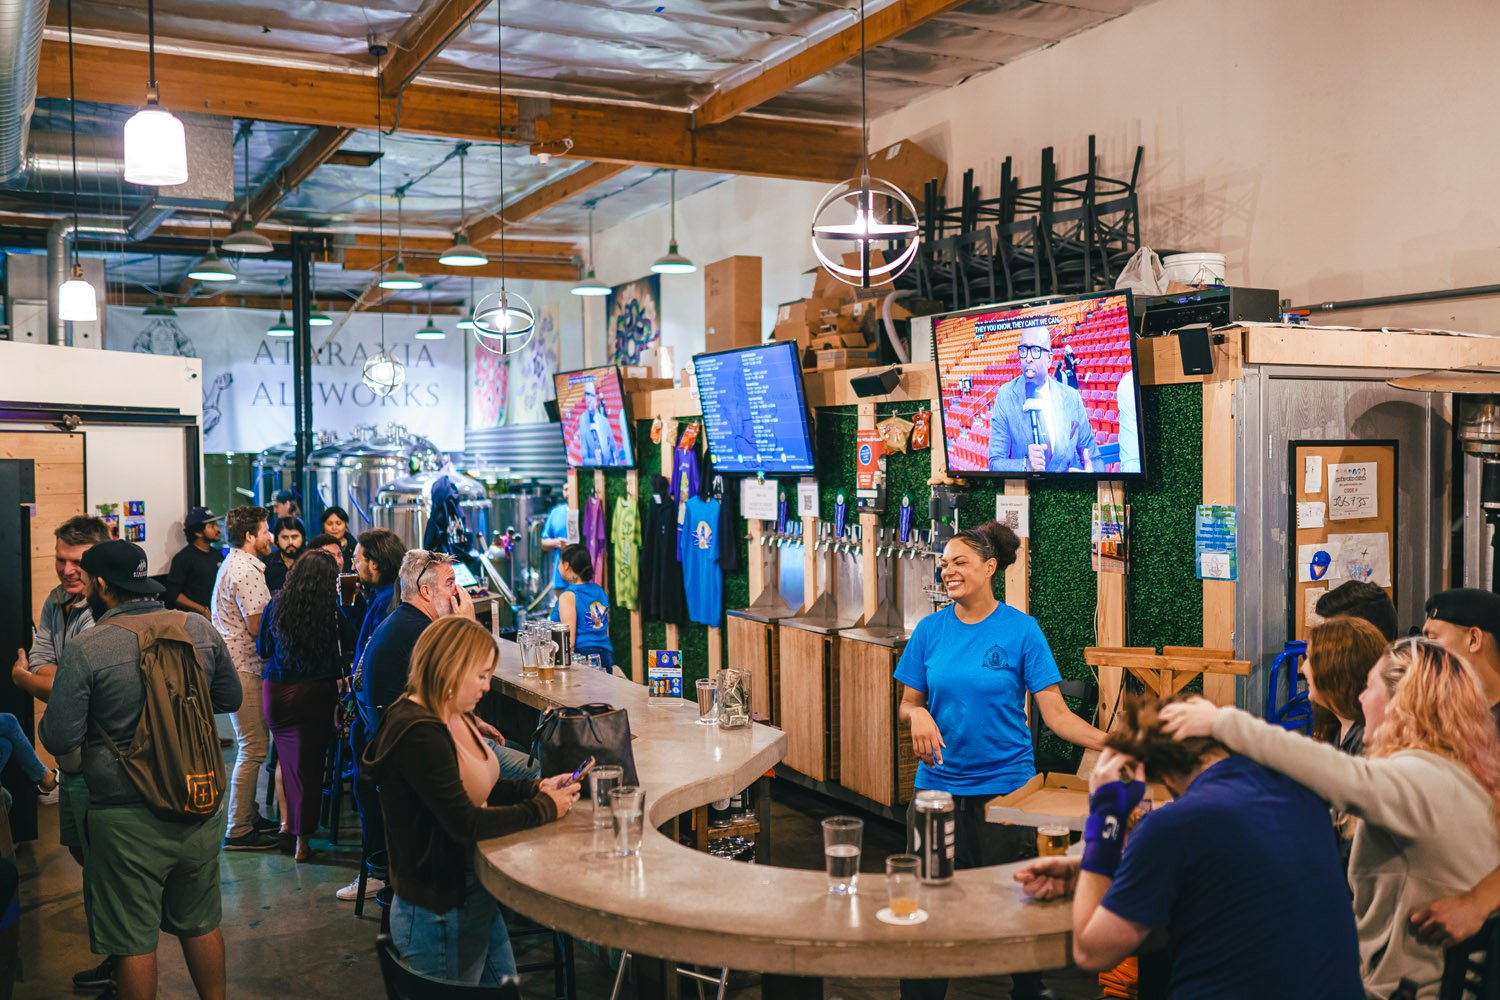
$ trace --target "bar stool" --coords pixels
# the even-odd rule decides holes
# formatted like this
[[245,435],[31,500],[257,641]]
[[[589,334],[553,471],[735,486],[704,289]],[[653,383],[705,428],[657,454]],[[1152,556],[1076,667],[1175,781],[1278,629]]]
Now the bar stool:
[[1441,1000],[1497,1000],[1500,996],[1500,919],[1492,918],[1471,938],[1448,949],[1445,954],[1445,966],[1439,994]]
[[[704,983],[716,985],[715,1000],[723,1000],[726,995],[729,969],[725,968],[720,969],[717,976],[706,974],[693,969],[677,967],[674,972],[680,977],[694,980],[698,991],[699,1000],[706,1000],[703,988]],[[630,952],[622,951],[620,963],[610,996],[610,1000],[619,1000],[627,967],[632,957]]]
[[383,933],[377,937],[376,947],[387,997],[391,1000],[522,1000],[519,985],[514,980],[497,986],[463,985],[433,980],[411,971],[400,960],[393,942],[388,933]]

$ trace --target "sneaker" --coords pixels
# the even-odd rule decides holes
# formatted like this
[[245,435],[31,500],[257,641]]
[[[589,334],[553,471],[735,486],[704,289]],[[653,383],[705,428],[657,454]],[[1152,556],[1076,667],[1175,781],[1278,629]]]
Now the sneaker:
[[54,782],[53,787],[48,791],[42,791],[38,782],[38,805],[54,805],[58,803],[60,795],[60,772],[53,768],[51,772]]
[[230,851],[241,850],[269,850],[277,848],[280,840],[273,834],[258,830],[253,830],[245,834],[225,838],[223,845],[224,850]]
[[90,989],[104,987],[113,987],[113,978],[115,967],[115,960],[114,956],[108,956],[96,967],[76,973],[73,977],[73,985],[75,989]]
[[[335,895],[337,899],[344,901],[356,901],[359,897],[359,879],[357,877],[347,885],[336,891]],[[385,888],[386,881],[371,877],[366,880],[366,895],[376,894]]]
[[282,825],[279,822],[257,815],[252,822],[252,827],[256,832],[278,833]]

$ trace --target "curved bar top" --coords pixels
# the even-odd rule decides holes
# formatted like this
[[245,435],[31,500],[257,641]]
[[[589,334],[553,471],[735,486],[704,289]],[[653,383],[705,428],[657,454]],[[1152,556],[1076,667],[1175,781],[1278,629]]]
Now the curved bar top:
[[517,645],[503,640],[494,684],[502,694],[537,708],[606,702],[629,711],[638,776],[645,792],[647,820],[641,852],[634,858],[614,857],[611,831],[592,828],[591,803],[584,800],[560,822],[478,844],[477,870],[485,887],[506,905],[544,925],[602,945],[679,962],[805,977],[975,976],[1063,967],[1070,961],[1070,904],[1026,900],[1011,877],[1018,864],[958,872],[950,885],[924,888],[925,923],[892,927],[875,918],[886,902],[882,875],[865,875],[855,897],[829,896],[825,872],[756,865],[716,858],[676,843],[655,829],[679,814],[729,796],[753,783],[783,756],[786,740],[781,731],[760,725],[729,731],[697,724],[696,702],[677,707],[650,706],[645,687],[598,671],[569,670],[547,683],[521,678]]

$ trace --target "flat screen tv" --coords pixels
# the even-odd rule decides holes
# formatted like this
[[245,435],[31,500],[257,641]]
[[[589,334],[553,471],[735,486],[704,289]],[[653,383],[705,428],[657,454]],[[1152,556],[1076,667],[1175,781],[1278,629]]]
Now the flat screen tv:
[[632,468],[635,462],[630,425],[630,415],[619,368],[611,366],[555,374],[556,400],[561,420],[569,468]]
[[794,341],[781,341],[770,344],[694,356],[696,383],[710,454],[717,472],[726,473],[800,474],[813,471],[812,450],[798,346]]
[[1013,478],[1139,479],[1145,474],[1139,419],[1139,400],[1128,291],[1118,291],[1046,303],[981,307],[934,318],[933,331],[947,464],[950,475]]

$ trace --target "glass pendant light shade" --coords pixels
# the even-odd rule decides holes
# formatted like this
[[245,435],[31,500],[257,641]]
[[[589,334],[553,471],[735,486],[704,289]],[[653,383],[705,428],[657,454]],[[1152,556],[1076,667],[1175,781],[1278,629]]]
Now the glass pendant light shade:
[[148,318],[168,318],[176,316],[175,309],[165,303],[161,296],[157,295],[153,304],[145,309],[142,315]]
[[324,327],[333,325],[333,320],[325,313],[320,310],[315,308],[309,318],[309,325],[313,327]]
[[212,249],[189,271],[188,277],[197,281],[212,282],[231,282],[237,280],[236,274],[221,260],[216,250]]
[[582,281],[571,289],[571,293],[576,296],[589,297],[607,296],[612,290],[609,286],[605,285],[597,279],[594,269],[590,268]]
[[455,242],[439,256],[439,263],[448,266],[462,267],[481,266],[490,262],[487,257],[472,246],[466,233],[461,232],[456,235]]
[[668,252],[651,265],[651,271],[660,274],[683,274],[692,273],[697,270],[696,265],[688,258],[679,252],[678,243],[674,240],[670,243]]
[[75,265],[70,279],[59,286],[58,296],[59,316],[64,322],[96,322],[98,318],[97,300],[94,288],[84,277],[80,266]]
[[366,361],[362,371],[362,383],[378,396],[383,397],[391,395],[404,383],[406,375],[405,368],[389,350],[382,349]]
[[221,242],[220,248],[227,252],[237,254],[268,254],[274,251],[274,245],[269,239],[256,232],[247,219],[236,223],[233,233]]
[[166,186],[182,184],[188,180],[185,134],[182,123],[169,112],[159,107],[153,99],[148,98],[148,104],[128,120],[124,127],[124,179],[130,183],[152,186]]
[[403,258],[398,257],[390,273],[385,276],[379,283],[379,287],[389,290],[417,290],[423,287],[422,282],[410,274]]

